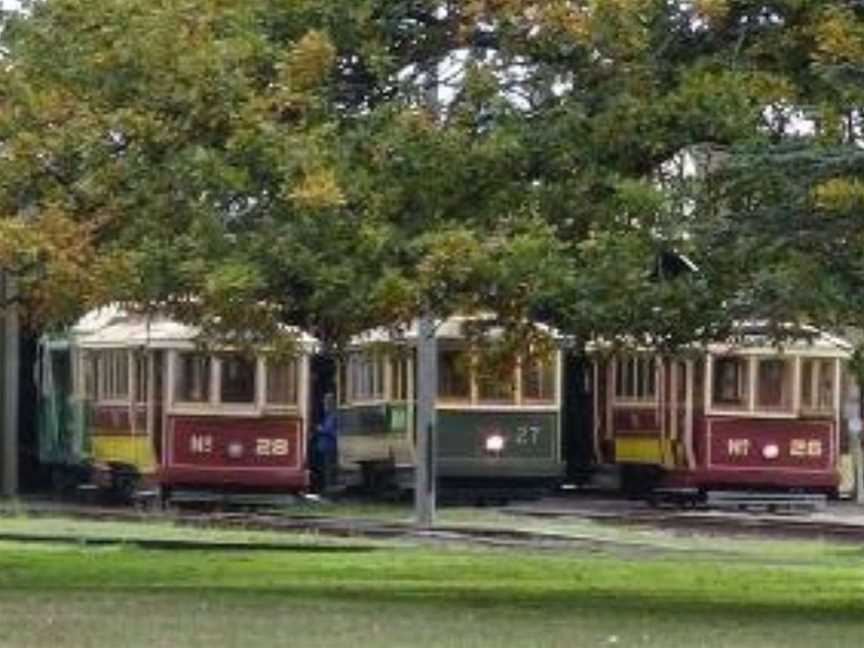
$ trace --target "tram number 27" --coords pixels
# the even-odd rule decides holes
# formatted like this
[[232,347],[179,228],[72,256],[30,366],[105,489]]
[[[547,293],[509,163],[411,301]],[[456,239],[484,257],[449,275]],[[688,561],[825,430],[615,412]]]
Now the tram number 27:
[[540,442],[541,428],[538,426],[519,426],[516,430],[515,439],[516,445],[523,446],[535,446]]
[[287,439],[271,438],[258,438],[256,441],[256,456],[285,456],[289,454],[289,443]]

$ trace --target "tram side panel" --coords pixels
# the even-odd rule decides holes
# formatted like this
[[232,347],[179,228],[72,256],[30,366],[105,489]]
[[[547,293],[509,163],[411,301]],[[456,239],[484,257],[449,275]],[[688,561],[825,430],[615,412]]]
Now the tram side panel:
[[151,439],[147,433],[146,410],[145,405],[125,406],[96,402],[89,405],[89,423],[92,457],[95,464],[122,464],[133,466],[142,476],[152,477],[155,472],[157,463]]
[[339,469],[343,484],[347,486],[357,486],[363,481],[362,466],[374,469],[376,462],[383,470],[392,470],[397,483],[409,485],[414,459],[413,408],[409,403],[382,402],[339,407]]
[[304,491],[311,485],[307,461],[309,358],[307,354],[289,363],[272,362],[264,358],[250,359],[226,353],[211,356],[186,348],[168,351],[165,366],[164,406],[162,413],[162,459],[159,471],[159,483],[168,494],[175,490],[290,492]]
[[621,485],[624,492],[635,493],[651,489],[656,483],[668,451],[663,435],[662,406],[662,383],[663,375],[660,364],[654,356],[646,353],[636,353],[617,357],[607,363],[607,416],[614,463],[620,467]]
[[810,488],[820,490],[833,490],[839,485],[835,424],[829,420],[763,420],[748,418],[730,418],[706,416],[695,420],[697,447],[697,465],[691,470],[679,470],[669,473],[667,481],[670,485],[692,486],[703,488]]
[[158,462],[148,428],[146,362],[146,357],[128,348],[121,340],[117,345],[75,349],[78,360],[75,391],[79,400],[82,432],[93,470],[91,477],[96,485],[106,488],[115,488],[117,478],[123,476],[126,490],[154,483]]
[[160,475],[163,484],[175,487],[184,486],[231,488],[236,487],[249,487],[279,490],[302,490],[308,487],[308,476],[305,466],[304,422],[298,417],[246,418],[242,417],[171,415],[167,417],[165,443],[166,452]]
[[562,477],[562,462],[560,454],[560,414],[557,410],[545,411],[478,411],[443,409],[439,407],[437,449],[439,477],[444,480],[488,480],[541,485],[545,483],[551,484]]

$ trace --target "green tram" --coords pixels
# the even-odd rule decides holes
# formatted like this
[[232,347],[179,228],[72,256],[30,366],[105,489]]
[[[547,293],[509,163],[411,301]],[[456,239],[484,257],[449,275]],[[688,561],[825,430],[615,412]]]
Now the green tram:
[[[563,356],[559,338],[550,332],[552,351],[510,363],[504,370],[484,372],[482,355],[473,351],[464,326],[477,323],[477,318],[453,317],[440,323],[436,330],[438,354],[437,424],[433,441],[440,487],[444,489],[480,489],[547,488],[560,482],[565,475],[562,454],[562,386]],[[370,332],[353,341],[338,369],[339,463],[341,479],[346,486],[412,489],[416,434],[416,380],[417,322],[397,337],[385,331]],[[494,329],[486,334],[495,338]]]

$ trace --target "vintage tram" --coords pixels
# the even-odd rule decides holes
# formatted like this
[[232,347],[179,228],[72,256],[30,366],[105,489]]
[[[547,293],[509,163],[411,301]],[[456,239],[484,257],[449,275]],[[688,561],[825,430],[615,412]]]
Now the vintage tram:
[[848,480],[848,451],[841,409],[846,377],[845,362],[851,355],[851,346],[843,340],[811,328],[798,328],[778,347],[763,325],[740,325],[733,342],[709,344],[705,350],[685,352],[675,357],[663,357],[644,349],[596,360],[595,367],[593,446],[598,464],[617,464],[625,491],[646,491],[654,488],[698,492],[732,490],[792,490],[835,494]]
[[[158,486],[163,495],[249,491],[298,492],[309,487],[309,475],[306,460],[310,358],[315,342],[307,336],[299,336],[299,352],[294,358],[254,357],[227,349],[206,352],[196,344],[197,330],[162,317],[139,315],[112,308],[88,315],[70,332],[66,341],[43,341],[43,447],[51,448],[55,465],[65,453],[67,465],[88,464],[95,482],[116,482],[119,475],[134,476],[137,484]],[[68,367],[70,389],[65,397],[61,391],[63,368]]]
[[[448,492],[481,490],[485,492],[548,487],[559,482],[565,473],[561,450],[562,354],[559,343],[553,343],[549,352],[521,359],[502,371],[483,372],[482,357],[473,351],[464,327],[477,324],[478,318],[454,316],[439,323],[436,329],[438,351],[437,420],[434,444],[439,486]],[[415,398],[418,330],[416,322],[396,337],[383,329],[361,336],[353,342],[338,370],[339,470],[346,484],[387,485],[408,489],[412,487],[416,436]],[[549,331],[550,340],[558,339]]]
[[[437,386],[435,452],[439,482],[444,490],[483,493],[544,488],[609,467],[618,472],[627,491],[672,490],[697,493],[720,490],[776,490],[832,493],[849,488],[851,463],[842,407],[851,347],[844,340],[805,326],[790,330],[780,346],[762,325],[742,324],[731,341],[663,356],[647,348],[619,352],[595,343],[587,356],[568,353],[560,336],[539,326],[551,341],[546,352],[519,358],[503,371],[486,371],[469,330],[476,330],[478,318],[456,316],[437,324],[439,378]],[[44,462],[58,468],[61,483],[87,475],[92,483],[120,491],[152,486],[166,494],[306,491],[310,484],[307,449],[317,397],[333,388],[330,377],[322,381],[314,339],[301,335],[296,357],[286,360],[263,356],[251,358],[228,349],[206,351],[196,344],[197,330],[159,316],[144,316],[109,307],[88,315],[64,337],[44,338],[41,347],[40,453]],[[401,331],[375,330],[353,340],[336,369],[339,470],[343,484],[411,489],[415,454],[417,326]],[[494,319],[485,323],[487,338],[496,338]]]

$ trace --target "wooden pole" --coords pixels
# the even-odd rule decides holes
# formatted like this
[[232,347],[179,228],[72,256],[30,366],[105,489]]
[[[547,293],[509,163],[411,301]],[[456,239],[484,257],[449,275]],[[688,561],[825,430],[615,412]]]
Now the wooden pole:
[[14,303],[16,292],[14,281],[7,275],[1,275],[0,280],[0,303],[3,307],[0,316],[2,320],[0,343],[0,373],[2,380],[0,405],[0,497],[14,497],[18,491],[18,420],[20,349],[20,335],[17,308]]

